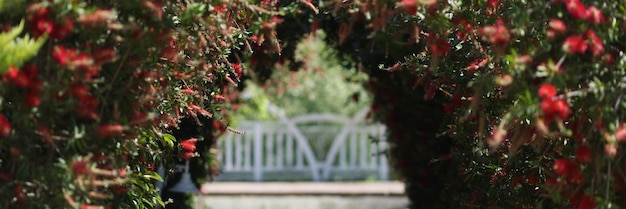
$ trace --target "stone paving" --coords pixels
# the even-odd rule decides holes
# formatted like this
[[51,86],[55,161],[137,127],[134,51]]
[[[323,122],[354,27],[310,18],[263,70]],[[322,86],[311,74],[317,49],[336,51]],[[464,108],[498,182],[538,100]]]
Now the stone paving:
[[308,182],[266,182],[262,183],[246,182],[214,182],[203,185],[201,189],[203,194],[196,196],[196,202],[195,209],[404,209],[408,204],[408,200],[404,195],[404,185],[400,182],[324,182],[320,183]]

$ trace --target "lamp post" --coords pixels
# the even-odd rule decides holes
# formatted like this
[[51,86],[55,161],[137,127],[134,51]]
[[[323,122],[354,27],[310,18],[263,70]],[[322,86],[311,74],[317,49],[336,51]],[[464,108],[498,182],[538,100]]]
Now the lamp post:
[[[193,182],[191,178],[191,174],[189,172],[189,160],[187,160],[184,165],[176,165],[175,172],[183,172],[182,176],[179,182],[167,191],[182,193],[200,193],[200,191]],[[163,177],[164,181],[162,182],[156,182],[155,186],[159,189],[158,194],[161,195],[163,190],[167,184],[167,179],[164,166],[162,164],[158,169],[159,175]]]

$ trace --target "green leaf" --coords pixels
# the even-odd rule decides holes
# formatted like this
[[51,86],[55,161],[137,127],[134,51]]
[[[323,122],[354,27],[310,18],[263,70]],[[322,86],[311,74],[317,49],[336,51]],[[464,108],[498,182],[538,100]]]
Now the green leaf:
[[0,74],[5,74],[10,66],[20,67],[31,58],[36,55],[38,51],[41,47],[46,41],[47,37],[42,37],[35,40],[26,35],[24,37],[18,38],[18,35],[22,32],[24,25],[24,21],[22,20],[19,25],[13,28],[9,32],[5,33],[0,33]]
[[146,174],[142,175],[144,178],[149,179],[156,180],[162,182],[163,182],[163,179],[162,178],[158,173],[150,171],[147,171]]
[[172,148],[174,147],[174,143],[176,140],[176,139],[173,135],[169,134],[165,134],[164,132],[163,137],[163,142],[165,142],[167,146],[170,146],[168,147]]

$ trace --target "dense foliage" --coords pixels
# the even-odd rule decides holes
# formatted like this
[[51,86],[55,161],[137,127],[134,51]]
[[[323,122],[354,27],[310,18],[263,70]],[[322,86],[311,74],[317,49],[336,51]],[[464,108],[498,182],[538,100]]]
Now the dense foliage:
[[[328,42],[354,61],[353,67],[370,75],[366,87],[373,95],[370,118],[388,125],[391,159],[406,184],[413,208],[492,208],[565,207],[570,208],[625,207],[626,165],[622,142],[626,140],[624,91],[626,58],[626,9],[621,1],[554,0],[550,1],[444,0],[298,1],[294,2],[260,1],[167,1],[137,0],[113,2],[54,1],[0,1],[0,17],[4,20],[0,37],[0,72],[3,78],[0,84],[0,201],[1,207],[34,208],[101,208],[108,206],[119,208],[151,208],[161,203],[151,180],[161,178],[152,171],[157,164],[171,164],[181,157],[186,160],[198,154],[206,160],[215,135],[228,129],[220,120],[237,97],[238,80],[250,78],[260,83],[270,78],[276,63],[284,63],[294,70],[300,67],[294,56],[296,42],[305,34],[320,28],[328,33]],[[180,119],[191,123],[196,132],[175,132]],[[215,170],[215,162],[200,161],[205,171]],[[210,128],[199,131],[194,121],[205,121]],[[196,148],[196,140],[209,143]]]
[[277,64],[272,73],[271,77],[260,86],[250,81],[242,95],[244,101],[234,116],[242,120],[264,120],[277,119],[269,114],[267,109],[268,102],[276,106],[289,117],[298,116],[315,113],[333,114],[351,117],[365,108],[371,102],[361,86],[362,82],[367,79],[365,74],[346,69],[341,63],[338,54],[324,42],[325,35],[322,31],[318,31],[303,38],[296,48],[294,55],[294,61],[303,63],[296,71],[291,70],[283,64]]
[[[201,178],[218,171],[217,164],[211,156],[214,137],[228,130],[222,119],[228,106],[220,105],[235,98],[239,80],[244,70],[240,63],[253,44],[261,49],[262,40],[251,43],[251,36],[265,36],[266,42],[276,43],[272,19],[279,11],[268,2],[172,1],[135,0],[130,1],[0,1],[0,17],[2,21],[0,39],[0,163],[0,208],[154,208],[163,203],[153,183],[162,179],[155,171],[160,164],[169,168],[180,159],[193,161]],[[288,14],[291,9],[284,7],[283,14]]]
[[339,32],[333,40],[342,51],[353,56],[370,76],[369,87],[374,96],[371,116],[388,125],[394,163],[407,183],[407,192],[412,202],[412,208],[439,208],[494,207],[498,208],[559,207],[586,208],[624,206],[623,193],[625,163],[622,156],[623,126],[625,102],[623,98],[625,56],[625,7],[618,1],[581,1],[577,0],[551,1],[404,1],[354,1],[327,5],[327,17],[320,18],[320,27]]

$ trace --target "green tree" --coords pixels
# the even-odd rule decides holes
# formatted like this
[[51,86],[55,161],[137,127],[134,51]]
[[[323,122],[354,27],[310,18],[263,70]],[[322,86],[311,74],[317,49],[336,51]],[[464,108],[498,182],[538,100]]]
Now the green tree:
[[354,68],[348,68],[351,61],[346,61],[347,57],[342,57],[332,48],[327,45],[324,41],[326,34],[321,30],[302,39],[297,45],[293,62],[300,62],[300,68],[296,71],[290,70],[287,66],[291,63],[277,64],[272,72],[272,76],[263,86],[261,92],[258,85],[250,83],[247,88],[245,95],[249,96],[247,104],[243,105],[238,115],[245,119],[272,119],[272,117],[267,117],[266,102],[269,102],[283,110],[287,116],[296,116],[314,113],[321,113],[336,114],[350,117],[367,106],[369,102],[369,97],[363,89],[362,84],[367,78],[365,74],[357,72]]

